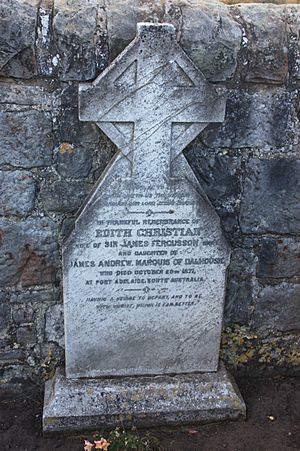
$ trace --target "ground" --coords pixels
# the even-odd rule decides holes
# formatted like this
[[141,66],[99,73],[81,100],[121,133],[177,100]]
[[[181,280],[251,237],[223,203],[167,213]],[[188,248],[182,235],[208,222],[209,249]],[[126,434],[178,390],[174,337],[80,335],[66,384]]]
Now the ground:
[[[247,405],[248,413],[247,421],[229,422],[206,425],[197,425],[181,428],[150,431],[159,441],[162,450],[167,451],[289,451],[300,450],[300,378],[240,378],[236,380]],[[6,391],[1,395],[0,406],[0,450],[47,451],[55,450],[62,451],[82,451],[82,438],[71,438],[63,437],[41,438],[42,393],[38,390],[28,386],[15,394]]]

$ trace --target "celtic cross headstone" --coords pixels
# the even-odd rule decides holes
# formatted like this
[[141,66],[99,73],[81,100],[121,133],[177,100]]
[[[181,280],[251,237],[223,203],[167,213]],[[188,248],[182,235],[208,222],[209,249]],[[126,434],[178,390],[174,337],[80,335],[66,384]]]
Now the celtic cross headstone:
[[[224,121],[226,100],[222,91],[209,83],[177,43],[174,26],[167,24],[139,24],[136,38],[114,62],[92,83],[81,84],[79,90],[79,112],[81,120],[95,122],[117,147],[118,151],[78,214],[74,227],[63,247],[63,269],[66,354],[66,379],[61,375],[56,376],[56,390],[60,385],[60,405],[70,402],[68,395],[72,383],[72,403],[83,387],[91,389],[100,415],[104,408],[107,422],[110,408],[101,406],[104,401],[99,394],[104,387],[114,393],[121,392],[131,413],[139,414],[134,399],[143,413],[148,414],[141,395],[154,383],[151,395],[157,410],[161,389],[165,389],[167,403],[174,411],[174,403],[185,412],[198,411],[199,419],[186,415],[187,420],[200,420],[204,400],[214,400],[212,409],[236,417],[243,409],[225,370],[218,368],[225,285],[225,273],[230,253],[222,234],[219,220],[181,151],[210,123]],[[195,382],[199,389],[196,407],[188,404]],[[178,383],[189,396],[178,399]],[[174,422],[175,417],[163,411],[164,422]],[[213,394],[205,393],[212,382],[219,389]],[[44,427],[51,415],[51,407],[44,416]],[[97,378],[119,376],[109,382]],[[209,372],[214,376],[192,375],[185,375]],[[164,375],[159,383],[152,375]],[[84,406],[81,417],[89,417]],[[119,413],[124,412],[119,404],[117,409],[112,403]],[[178,377],[171,380],[167,374]],[[86,425],[96,426],[93,422]]]

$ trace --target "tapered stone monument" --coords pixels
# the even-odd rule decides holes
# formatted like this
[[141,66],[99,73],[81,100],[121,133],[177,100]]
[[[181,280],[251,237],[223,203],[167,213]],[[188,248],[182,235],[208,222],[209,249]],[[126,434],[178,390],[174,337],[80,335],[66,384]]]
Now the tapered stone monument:
[[79,90],[80,120],[94,122],[120,149],[79,212],[74,227],[63,246],[63,265],[66,365],[65,372],[60,369],[46,386],[44,415],[44,432],[126,425],[147,426],[228,419],[245,415],[245,405],[227,372],[219,363],[219,353],[226,275],[230,252],[221,230],[219,219],[182,154],[182,150],[210,123],[224,121],[226,99],[221,89],[209,83],[176,42],[175,29],[171,24],[139,24],[136,38],[114,62],[92,83],[81,84]]

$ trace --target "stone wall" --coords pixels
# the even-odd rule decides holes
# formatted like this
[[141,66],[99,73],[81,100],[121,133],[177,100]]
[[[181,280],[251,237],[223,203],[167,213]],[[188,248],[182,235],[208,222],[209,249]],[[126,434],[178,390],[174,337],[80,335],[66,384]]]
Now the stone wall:
[[63,357],[63,327],[60,248],[62,238],[71,225],[76,211],[116,150],[95,125],[78,122],[77,89],[79,81],[93,80],[134,37],[136,21],[172,22],[176,26],[180,43],[210,81],[228,87],[227,120],[221,125],[210,125],[184,152],[211,201],[220,215],[225,233],[233,249],[228,281],[222,349],[222,356],[232,369],[249,371],[253,374],[265,369],[295,374],[300,368],[300,138],[299,115],[300,57],[299,35],[300,25],[300,5],[248,4],[236,5],[190,0],[139,1],[135,0],[5,0],[0,3],[0,250],[0,357],[2,381],[48,377]]

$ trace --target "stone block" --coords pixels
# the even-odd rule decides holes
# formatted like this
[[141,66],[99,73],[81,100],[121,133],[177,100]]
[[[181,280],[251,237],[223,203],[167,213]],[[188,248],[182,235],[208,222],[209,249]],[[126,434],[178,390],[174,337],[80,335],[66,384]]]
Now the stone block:
[[40,195],[42,202],[45,208],[48,212],[73,213],[79,209],[88,193],[92,188],[91,184],[82,181],[78,182],[62,180],[57,180],[50,183],[46,182],[42,182]]
[[256,267],[256,261],[257,259],[255,254],[252,249],[252,246],[247,247],[246,243],[242,243],[244,247],[236,248],[232,249],[230,264],[228,269],[228,273],[229,277],[238,277],[243,279],[250,278],[255,275]]
[[186,150],[185,155],[197,178],[201,186],[211,202],[216,209],[220,217],[223,230],[227,232],[227,239],[234,239],[235,234],[239,233],[238,214],[238,203],[240,187],[239,175],[241,170],[241,158],[239,157],[217,154],[212,155],[205,146],[201,145],[200,140],[197,140]]
[[10,341],[7,335],[5,336],[1,336],[1,335],[3,332],[3,330],[1,330],[0,337],[0,350],[2,350],[6,348],[6,347],[10,345]]
[[107,64],[107,41],[106,24],[104,6],[103,2],[97,2],[97,0],[55,0],[54,5],[53,28],[53,56],[51,61],[52,67],[51,73],[64,81],[71,80],[89,80],[95,78],[98,72],[104,69]]
[[235,201],[239,194],[239,175],[241,163],[241,158],[224,155],[208,155],[204,156],[201,151],[201,147],[195,142],[192,147],[186,154],[187,159],[201,185],[208,197],[214,205],[221,204],[231,199]]
[[258,250],[258,256],[257,277],[274,279],[298,277],[300,273],[300,244],[298,239],[282,237],[278,238],[263,238]]
[[183,48],[194,62],[200,69],[208,80],[212,81],[224,81],[232,77],[236,71],[238,53],[242,42],[242,27],[231,17],[229,8],[224,4],[217,2],[198,2],[194,0],[190,0],[185,2],[171,0],[167,2],[169,11],[165,20],[172,19],[172,8],[177,5],[180,5],[181,15],[180,42]]
[[0,82],[0,87],[1,93],[0,104],[4,105],[0,107],[4,109],[11,111],[18,111],[18,108],[24,110],[23,106],[32,106],[40,108],[44,111],[51,111],[54,105],[55,101],[55,95],[48,90],[43,86],[32,84],[25,85],[20,83],[12,82],[8,82],[7,80],[4,82]]
[[203,143],[210,148],[232,148],[257,147],[260,149],[278,147],[286,147],[292,138],[294,128],[298,122],[292,103],[290,96],[283,88],[271,88],[267,89],[263,88],[248,88],[243,90],[231,90],[228,95],[225,120],[221,125],[211,124],[202,132],[201,137]]
[[0,353],[0,361],[6,363],[4,364],[11,363],[19,363],[25,360],[25,353],[23,350],[19,349],[12,349],[14,350],[9,350],[1,352]]
[[0,298],[1,302],[0,303],[0,335],[4,334],[7,330],[8,324],[9,326],[10,314],[10,307],[7,301],[7,299],[6,297],[1,295]]
[[[121,53],[128,44],[134,39],[136,32],[136,24],[139,22],[164,22],[164,10],[163,3],[159,0],[154,0],[150,2],[142,2],[138,0],[132,0],[124,5],[124,0],[106,0],[107,22],[108,41],[109,53],[109,59],[112,60]],[[124,7],[126,10],[126,14],[124,14]]]
[[34,320],[34,311],[32,307],[30,306],[25,306],[27,307],[21,306],[23,307],[18,307],[13,310],[12,315],[13,319],[16,324],[19,324],[31,322]]
[[54,283],[58,266],[57,234],[56,225],[52,220],[44,218],[33,218],[17,223],[3,219],[0,220],[0,234],[2,241],[2,246],[0,252],[0,286],[11,286],[28,287],[36,285],[42,285]]
[[220,218],[222,227],[224,231],[226,234],[226,238],[228,242],[232,245],[235,245],[236,239],[239,237],[240,233],[240,228],[238,218],[238,213],[235,211],[229,211],[225,206],[224,208],[218,207],[216,210]]
[[69,143],[61,143],[57,150],[55,157],[56,167],[57,172],[63,177],[83,178],[88,176],[91,170],[92,166],[92,149],[88,147],[74,145]]
[[27,365],[24,365],[24,362],[18,364],[16,363],[12,363],[4,367],[1,372],[0,379],[1,384],[13,383],[14,388],[16,383],[19,384],[21,379],[24,382],[32,382],[36,378],[36,374],[33,368],[31,368]]
[[25,2],[21,0],[4,0],[0,5],[1,28],[0,29],[0,76],[5,77],[25,78],[25,79],[33,77],[36,73],[36,66],[34,50],[35,40],[35,34],[38,0],[29,0]]
[[29,346],[33,346],[36,343],[37,339],[35,328],[31,325],[26,325],[28,326],[24,326],[18,327],[16,334],[16,339],[17,343],[25,347]]
[[275,334],[270,331],[257,330],[255,331],[245,326],[239,326],[235,325],[225,329],[223,333],[222,346],[222,359],[231,367],[243,374],[255,376],[264,376],[267,374],[280,375],[278,374],[286,375],[299,376],[300,364],[300,356],[299,352],[300,346],[300,338],[296,331],[284,334],[276,332]]
[[31,212],[34,206],[36,188],[32,173],[28,171],[0,171],[0,216],[11,216],[9,215],[23,216]]
[[300,229],[299,215],[300,199],[299,201],[300,178],[300,160],[293,158],[288,159],[278,158],[260,160],[251,157],[246,167],[246,174],[243,187],[241,203],[240,222],[241,228],[244,233],[265,233],[269,232],[282,234],[287,233],[299,233]]
[[10,112],[6,111],[0,112],[0,139],[1,143],[0,150],[0,164],[8,164],[15,167],[22,167],[26,168],[51,165],[52,161],[53,138],[52,129],[52,121],[50,113],[41,111],[32,110],[21,112]]
[[255,6],[247,4],[241,4],[230,8],[233,18],[240,23],[243,29],[243,33],[241,57],[241,73],[243,80],[250,82],[273,83],[284,83],[288,73],[288,46],[286,28],[286,10],[280,6],[267,4],[255,4]]
[[44,433],[70,432],[78,430],[97,430],[114,428],[121,425],[126,428],[135,427],[152,427],[164,425],[181,425],[191,423],[205,423],[224,420],[243,418],[246,413],[246,408],[237,387],[223,366],[215,373],[204,373],[175,376],[138,377],[111,379],[66,379],[62,371],[57,369],[55,377],[46,383],[44,403],[43,422],[43,429]]
[[54,342],[58,344],[62,347],[64,347],[64,326],[63,309],[61,304],[57,304],[49,307],[46,313],[45,318],[45,337],[46,341],[50,342]]
[[[78,116],[78,108],[69,108],[63,107],[60,111],[57,118],[56,133],[60,144],[65,143],[76,144],[80,148],[89,148],[91,144],[95,144],[99,142],[99,135],[100,133],[98,127],[94,124],[89,124],[80,122]],[[71,96],[70,101],[73,99],[75,104],[77,101],[77,91],[69,95]]]
[[300,285],[286,282],[281,283],[276,285],[263,287],[258,296],[253,317],[253,327],[264,330],[268,330],[284,332],[300,329],[300,311],[299,307],[300,289]]
[[94,180],[98,180],[102,173],[105,169],[116,153],[117,149],[116,145],[111,142],[101,131],[99,138],[98,151],[94,153],[94,165],[95,169],[93,173]]
[[36,39],[36,50],[37,72],[39,75],[46,76],[51,76],[53,73],[53,69],[58,61],[57,60],[57,56],[55,59],[55,54],[53,46],[53,32],[52,34],[54,0],[40,0],[38,7],[37,16]]
[[10,299],[10,303],[14,304],[27,303],[51,303],[56,302],[59,298],[59,291],[53,287],[47,288],[41,287],[43,288],[38,290],[36,289],[31,289],[27,290],[22,288],[22,291],[15,291],[11,294]]
[[69,234],[74,227],[75,219],[76,218],[73,217],[69,218],[65,218],[62,223],[61,234],[62,239],[66,239]]
[[291,78],[296,80],[296,81],[300,79],[300,37],[299,33],[300,29],[300,6],[295,4],[293,5],[287,5],[286,8],[287,30],[289,49],[289,56],[288,54],[289,62],[289,74]]
[[253,283],[251,279],[244,279],[232,278],[227,281],[225,304],[224,315],[224,325],[235,324],[248,324],[251,316],[252,311],[253,295]]

